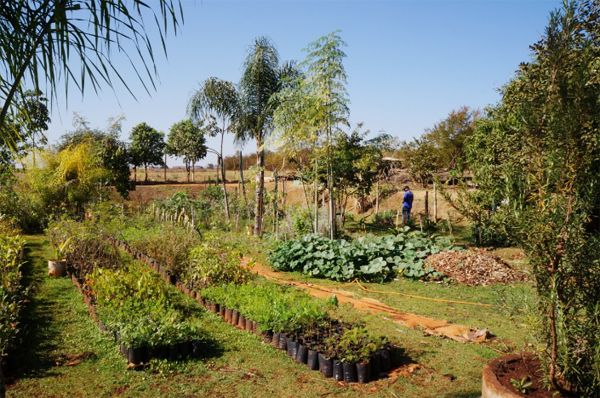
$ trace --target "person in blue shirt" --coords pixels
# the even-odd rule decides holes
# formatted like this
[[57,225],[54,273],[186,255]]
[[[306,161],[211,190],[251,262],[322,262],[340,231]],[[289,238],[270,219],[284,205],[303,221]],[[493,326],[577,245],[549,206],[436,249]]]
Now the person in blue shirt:
[[410,215],[412,207],[414,196],[409,187],[405,185],[404,190],[402,210],[402,221],[403,225],[406,225],[410,223]]

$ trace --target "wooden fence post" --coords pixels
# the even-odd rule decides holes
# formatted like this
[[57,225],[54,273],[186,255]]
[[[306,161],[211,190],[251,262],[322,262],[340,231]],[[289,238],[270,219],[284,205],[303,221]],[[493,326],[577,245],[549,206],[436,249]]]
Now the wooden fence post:
[[433,186],[434,190],[433,207],[433,212],[434,222],[438,223],[437,222],[438,218],[437,199],[437,184],[435,181]]
[[429,204],[428,191],[425,191],[425,204],[424,202],[425,210],[425,220],[428,221],[429,221]]

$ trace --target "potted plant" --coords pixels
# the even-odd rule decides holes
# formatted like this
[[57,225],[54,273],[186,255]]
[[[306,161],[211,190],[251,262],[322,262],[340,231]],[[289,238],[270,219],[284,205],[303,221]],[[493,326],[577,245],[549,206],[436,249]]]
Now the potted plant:
[[54,259],[48,260],[48,276],[60,277],[65,275],[66,271],[66,262],[65,255],[69,247],[71,241],[70,237],[61,242],[52,242],[55,254]]
[[385,338],[376,338],[370,335],[368,331],[362,327],[355,327],[345,331],[341,337],[338,346],[338,352],[344,368],[344,380],[348,382],[357,381],[361,383],[367,383],[371,376],[371,357],[386,344]]

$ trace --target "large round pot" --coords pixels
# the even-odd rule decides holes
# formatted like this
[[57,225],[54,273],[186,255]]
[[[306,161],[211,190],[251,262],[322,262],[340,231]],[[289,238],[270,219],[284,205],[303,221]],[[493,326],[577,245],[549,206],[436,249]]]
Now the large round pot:
[[50,276],[57,277],[61,277],[65,275],[66,271],[66,261],[64,260],[48,260],[48,275]]
[[481,398],[519,398],[523,396],[516,393],[509,387],[502,384],[499,379],[496,373],[498,369],[504,365],[523,360],[523,356],[514,354],[500,357],[493,360],[484,367],[482,375],[482,393]]

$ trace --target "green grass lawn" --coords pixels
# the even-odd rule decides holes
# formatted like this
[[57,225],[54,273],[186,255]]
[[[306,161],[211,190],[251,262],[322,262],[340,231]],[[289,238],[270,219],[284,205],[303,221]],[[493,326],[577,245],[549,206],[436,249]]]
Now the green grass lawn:
[[[479,397],[481,369],[486,362],[506,349],[504,343],[481,345],[460,343],[436,337],[427,337],[422,332],[401,327],[379,316],[366,315],[346,306],[339,306],[338,315],[349,320],[364,321],[372,331],[384,334],[406,350],[406,361],[417,365],[403,367],[400,377],[383,380],[363,386],[339,384],[290,360],[285,354],[260,341],[259,337],[234,329],[212,314],[202,313],[206,329],[215,344],[205,358],[172,363],[160,360],[144,371],[129,370],[114,341],[102,334],[90,317],[79,293],[68,279],[47,278],[45,261],[51,253],[44,237],[30,236],[30,281],[35,290],[26,317],[27,332],[20,348],[11,359],[13,379],[7,390],[7,397],[192,397],[196,396],[227,397],[233,396],[312,397],[330,396],[351,397],[367,396],[380,397]],[[523,316],[516,310],[514,318],[509,318],[505,309],[450,305],[381,294],[372,294],[376,298],[402,310],[438,317],[479,327],[486,327],[518,348],[525,343],[524,332],[519,331]],[[368,285],[379,290],[402,291],[414,294],[493,303],[500,303],[497,297],[505,294],[531,296],[528,286],[517,286],[505,292],[498,288],[469,288],[403,281],[382,285]],[[81,362],[71,367],[68,361],[82,357]],[[358,286],[344,285],[346,289],[358,289]],[[319,283],[337,285],[320,279]]]

